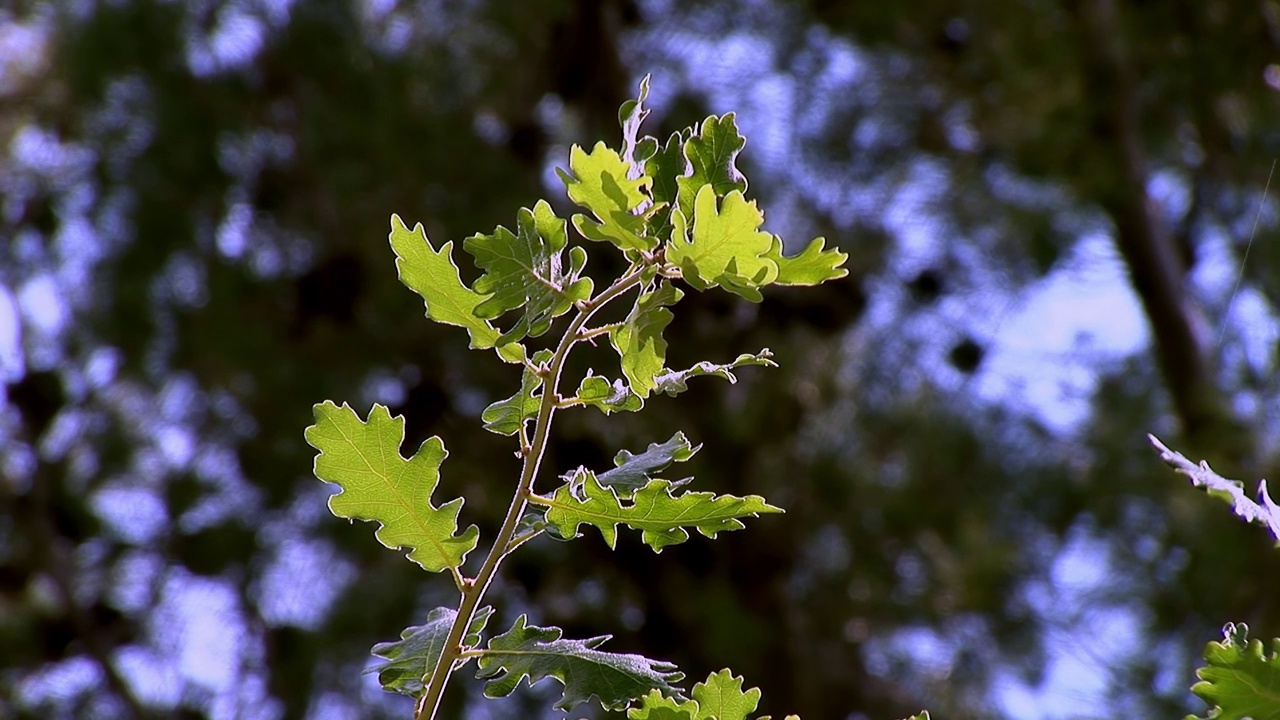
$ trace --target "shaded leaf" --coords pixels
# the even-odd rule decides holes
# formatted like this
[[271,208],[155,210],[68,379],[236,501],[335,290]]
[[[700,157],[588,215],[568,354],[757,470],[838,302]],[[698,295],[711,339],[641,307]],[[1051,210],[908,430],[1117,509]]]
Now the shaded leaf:
[[1223,628],[1224,640],[1207,644],[1204,656],[1209,665],[1196,670],[1200,681],[1191,687],[1191,691],[1213,707],[1207,717],[1211,720],[1280,720],[1280,639],[1272,639],[1272,651],[1266,654],[1262,641],[1247,639],[1248,625],[1229,623]]
[[779,273],[774,281],[777,285],[810,286],[847,276],[849,271],[842,266],[849,256],[835,248],[824,250],[825,239],[820,237],[813,240],[800,254],[790,257],[782,256],[783,244],[780,238],[774,235],[772,248],[765,256],[777,264]]
[[670,283],[663,281],[655,290],[640,293],[623,323],[610,333],[611,343],[620,355],[621,369],[629,382],[632,391],[643,400],[655,389],[655,377],[663,373],[667,346],[662,333],[674,316],[667,308],[676,303],[683,297],[683,292]]
[[316,422],[305,431],[306,441],[319,451],[313,468],[318,479],[341,486],[342,491],[329,497],[329,508],[336,517],[379,522],[375,537],[388,548],[409,548],[408,559],[433,572],[459,567],[478,541],[478,528],[474,525],[457,535],[457,517],[464,501],[460,497],[435,508],[429,500],[439,481],[439,468],[447,453],[440,437],[429,437],[408,461],[398,452],[404,438],[404,417],[391,417],[386,407],[374,404],[366,424],[349,405],[328,401],[314,406]]
[[736,376],[730,371],[739,367],[753,365],[772,367],[778,367],[772,360],[772,352],[766,348],[755,354],[742,354],[729,364],[716,364],[705,361],[696,364],[692,367],[681,371],[668,371],[654,378],[654,391],[674,396],[687,390],[687,381],[694,376],[713,375],[726,379],[731,383],[736,383]]
[[735,166],[737,156],[745,145],[745,137],[738,132],[734,113],[728,113],[723,116],[711,116],[705,119],[693,135],[684,142],[683,152],[691,172],[677,180],[679,209],[688,217],[692,215],[695,199],[704,187],[710,187],[715,196],[725,196],[734,191],[744,193],[747,188],[747,180]]
[[564,684],[563,697],[554,707],[567,712],[595,695],[606,709],[619,710],[650,691],[673,695],[680,693],[672,684],[683,677],[671,664],[632,654],[607,653],[596,649],[611,636],[601,636],[584,640],[564,640],[560,628],[526,625],[526,616],[521,615],[509,631],[493,638],[480,656],[478,678],[487,679],[485,694],[489,697],[505,697],[514,691],[522,678],[527,677],[530,686],[550,676]]
[[633,180],[645,175],[644,166],[646,161],[657,149],[656,140],[649,138],[639,139],[639,128],[650,112],[643,104],[648,97],[650,76],[647,74],[640,80],[638,98],[625,100],[619,109],[619,121],[623,131],[623,149],[621,157],[629,167],[628,178]]
[[586,264],[586,252],[581,248],[572,248],[569,254],[569,268],[563,268],[561,254],[567,243],[565,221],[557,217],[547,201],[538,201],[532,211],[522,207],[517,214],[517,232],[498,226],[491,235],[476,234],[464,240],[464,249],[474,256],[478,266],[486,271],[474,284],[474,291],[489,296],[473,309],[477,318],[494,319],[511,310],[519,309],[523,312],[514,327],[499,338],[498,343],[518,341],[526,336],[538,337],[549,329],[552,320],[572,308],[574,302],[589,298],[592,290],[592,279],[579,277]]
[[461,281],[458,269],[451,256],[452,242],[445,242],[438,252],[432,247],[421,224],[417,223],[412,231],[408,230],[398,215],[392,215],[389,241],[397,257],[396,266],[401,282],[422,297],[425,303],[427,316],[435,321],[465,328],[471,337],[470,347],[474,349],[497,348],[498,353],[506,362],[520,362],[525,356],[523,345],[500,341],[500,332],[486,320],[476,315],[476,308],[486,300],[486,296],[467,287]]
[[693,446],[682,432],[677,432],[672,438],[662,444],[650,443],[644,452],[637,455],[625,450],[619,451],[614,458],[615,468],[597,475],[598,482],[604,487],[612,487],[624,498],[647,484],[654,474],[664,469],[674,462],[683,462],[689,459],[700,449],[701,445]]
[[[372,649],[372,654],[387,661],[365,671],[378,673],[379,681],[384,690],[417,698],[421,696],[440,658],[449,632],[457,616],[457,610],[440,607],[429,612],[426,624],[419,626],[410,626],[401,632],[399,641],[376,644]],[[475,612],[463,641],[464,646],[473,647],[479,644],[482,632],[494,610],[491,606],[483,606]]]
[[683,543],[689,536],[686,528],[695,528],[705,536],[714,538],[718,532],[735,530],[744,527],[739,518],[756,516],[761,513],[781,513],[781,509],[767,504],[761,496],[736,497],[729,495],[717,496],[709,492],[687,492],[675,497],[671,493],[677,484],[656,478],[633,493],[631,501],[625,503],[614,488],[603,486],[592,471],[580,471],[582,481],[564,484],[549,498],[539,498],[535,501],[548,507],[546,520],[564,537],[577,537],[580,524],[596,526],[611,549],[615,547],[618,523],[642,531],[642,541],[657,551],[668,545]]
[[[481,416],[485,429],[504,435],[515,435],[526,422],[536,417],[541,403],[542,394],[534,395],[535,391],[543,385],[543,379],[529,365],[523,371],[521,389],[511,397],[494,403],[485,408]],[[534,366],[543,365],[553,357],[552,351],[543,349],[535,354],[532,362]]]
[[768,257],[775,239],[771,234],[762,231],[763,215],[753,201],[747,201],[740,191],[734,190],[721,200],[707,184],[698,193],[694,203],[691,234],[688,227],[688,216],[678,210],[672,214],[673,227],[671,239],[667,247],[666,259],[680,268],[685,281],[700,290],[715,285],[755,302],[762,300],[759,287],[773,282],[778,276],[778,264]]
[[610,381],[601,376],[587,375],[581,382],[576,394],[576,401],[582,404],[596,407],[606,414],[623,411],[634,412],[643,408],[643,400],[631,390],[627,384],[621,380]]
[[669,239],[672,226],[672,212],[676,205],[678,190],[678,179],[689,174],[689,165],[684,153],[684,144],[690,134],[686,131],[672,134],[664,144],[655,146],[654,153],[645,161],[645,171],[652,180],[651,196],[655,206],[655,214],[650,220],[650,236],[662,239]]
[[1163,460],[1178,471],[1190,477],[1194,486],[1203,488],[1211,495],[1226,501],[1237,515],[1246,520],[1266,526],[1276,541],[1280,543],[1280,508],[1269,496],[1265,480],[1259,481],[1257,494],[1260,501],[1254,501],[1247,496],[1242,482],[1225,478],[1215,473],[1204,460],[1197,466],[1180,453],[1171,450],[1154,436],[1149,434],[1148,438]]
[[609,242],[624,250],[650,250],[659,243],[656,238],[646,236],[646,217],[634,213],[650,202],[647,193],[651,180],[647,175],[633,179],[629,177],[629,164],[601,141],[588,154],[575,144],[570,151],[570,173],[557,167],[557,173],[565,184],[568,195],[577,204],[591,211],[596,220],[580,214],[573,216],[574,226],[584,238]]

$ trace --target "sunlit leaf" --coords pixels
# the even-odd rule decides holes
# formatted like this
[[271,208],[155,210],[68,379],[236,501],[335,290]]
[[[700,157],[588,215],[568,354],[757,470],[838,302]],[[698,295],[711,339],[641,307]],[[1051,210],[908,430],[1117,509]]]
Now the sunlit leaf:
[[[399,641],[380,643],[372,647],[372,654],[387,661],[366,671],[377,672],[380,683],[384,690],[417,698],[421,696],[440,658],[449,632],[457,616],[457,610],[440,607],[430,611],[425,625],[408,627],[401,633]],[[479,644],[483,630],[494,608],[484,605],[475,612],[463,641],[463,646],[472,647]]]
[[736,167],[736,158],[745,145],[745,137],[738,132],[734,113],[728,113],[722,117],[712,116],[706,118],[693,135],[684,142],[683,151],[692,172],[677,179],[679,208],[688,218],[693,211],[695,199],[704,187],[710,187],[714,195],[723,197],[734,191],[744,193],[747,188],[747,180]]
[[[747,720],[748,715],[756,709],[761,697],[761,690],[754,688],[742,691],[743,677],[734,677],[730,670],[725,669],[710,675],[704,682],[696,684],[689,700],[673,699],[652,691],[643,697],[638,705],[628,710],[628,720]],[[799,720],[799,716],[791,715],[785,720]],[[755,720],[770,720],[768,715]]]
[[755,366],[778,367],[772,359],[773,354],[766,348],[755,354],[742,354],[729,364],[716,364],[705,361],[699,363],[685,370],[677,371],[667,371],[654,378],[654,391],[665,393],[672,396],[687,390],[687,382],[691,377],[713,375],[727,380],[731,383],[736,383],[736,377],[730,370],[745,366]]
[[587,299],[593,290],[590,278],[579,277],[586,263],[586,252],[577,246],[569,251],[569,268],[563,267],[561,254],[567,243],[566,222],[556,216],[547,201],[539,201],[532,210],[523,208],[518,211],[516,233],[499,225],[491,235],[477,234],[466,239],[463,246],[475,259],[478,266],[486,271],[474,284],[474,292],[489,295],[473,309],[478,318],[494,319],[511,310],[523,311],[514,327],[499,338],[498,343],[517,341],[527,336],[539,336],[549,329],[552,319],[568,311],[576,301]]
[[591,211],[595,219],[580,214],[573,217],[574,226],[586,239],[609,242],[624,250],[649,250],[657,245],[659,239],[646,236],[646,217],[635,214],[650,202],[647,192],[652,180],[646,175],[633,179],[629,177],[630,165],[602,142],[597,144],[589,155],[575,144],[570,151],[570,173],[557,167],[557,173],[564,182],[569,196],[577,204]]
[[1244,624],[1229,624],[1224,627],[1224,640],[1207,644],[1205,655],[1208,665],[1197,670],[1199,681],[1190,690],[1214,708],[1206,716],[1211,720],[1280,720],[1280,639],[1273,639],[1271,652],[1266,652],[1260,640],[1248,640],[1248,626]]
[[624,450],[618,452],[614,458],[615,468],[597,475],[597,480],[602,486],[615,489],[621,497],[629,497],[631,493],[646,485],[653,476],[675,462],[684,462],[691,458],[702,446],[693,446],[682,432],[678,432],[664,443],[651,443],[644,452],[637,454]]
[[650,691],[676,696],[680,691],[671,684],[684,677],[671,664],[632,654],[607,653],[596,649],[611,636],[601,636],[584,640],[563,640],[561,628],[528,625],[522,614],[509,631],[491,639],[479,660],[480,668],[477,677],[488,680],[484,690],[487,697],[503,697],[511,694],[526,676],[530,686],[550,676],[564,684],[563,696],[555,707],[567,712],[595,695],[606,709],[619,710]]
[[774,236],[770,251],[764,256],[776,263],[778,267],[778,274],[773,283],[780,285],[794,285],[809,286],[848,276],[848,270],[842,267],[848,256],[836,248],[824,251],[825,239],[820,237],[815,239],[798,255],[789,257],[782,255],[783,244],[780,238]]
[[650,75],[645,75],[640,82],[637,98],[624,101],[619,110],[619,121],[623,131],[623,148],[621,157],[629,166],[628,177],[633,180],[645,175],[644,167],[647,159],[652,156],[657,147],[656,141],[652,138],[640,138],[638,130],[650,111],[644,107],[644,101],[648,98]]
[[427,316],[437,322],[464,327],[471,337],[470,348],[481,349],[497,347],[499,355],[508,362],[520,362],[524,357],[524,348],[520,344],[500,342],[500,332],[486,320],[476,315],[476,309],[488,297],[465,286],[460,279],[459,271],[451,256],[452,242],[445,242],[438,252],[432,247],[421,224],[416,224],[412,231],[408,230],[398,215],[392,215],[389,241],[397,257],[396,266],[401,282],[421,296],[425,302]]
[[342,491],[329,497],[329,508],[337,517],[379,522],[375,537],[388,548],[409,548],[408,558],[431,572],[460,567],[466,554],[476,547],[479,531],[474,525],[457,535],[457,517],[464,501],[460,497],[435,508],[429,500],[439,481],[439,467],[448,454],[440,437],[429,437],[408,461],[398,451],[404,439],[404,417],[391,417],[386,407],[374,404],[366,424],[350,406],[329,401],[314,406],[316,423],[305,430],[306,441],[319,451],[313,468],[318,479],[341,486]]
[[617,411],[634,412],[643,408],[643,400],[631,390],[627,383],[620,380],[610,381],[601,376],[587,375],[581,382],[575,397],[577,402],[598,408],[607,415]]
[[1234,512],[1244,520],[1266,526],[1276,541],[1280,544],[1280,508],[1269,496],[1265,479],[1259,481],[1257,493],[1259,500],[1255,501],[1247,496],[1242,482],[1225,478],[1213,471],[1205,460],[1197,465],[1178,452],[1172,451],[1153,435],[1148,435],[1149,441],[1158,452],[1163,460],[1178,471],[1190,477],[1194,486],[1203,488],[1212,496],[1217,497],[1231,505]]
[[763,215],[753,201],[748,201],[736,189],[720,200],[709,184],[699,190],[694,203],[691,233],[688,224],[688,217],[682,212],[672,213],[673,227],[671,240],[667,247],[666,259],[680,268],[686,282],[699,289],[716,285],[756,303],[763,299],[758,288],[774,281],[778,276],[778,264],[768,257],[774,242],[773,236],[761,230]]
[[654,378],[664,372],[667,344],[661,333],[674,317],[668,308],[683,298],[683,292],[669,282],[663,281],[656,289],[639,294],[631,310],[621,325],[610,333],[611,343],[620,355],[622,372],[630,383],[631,390],[642,399],[648,397],[655,387]]
[[553,356],[552,351],[543,349],[537,352],[531,361],[534,367],[526,366],[523,372],[520,390],[511,397],[494,403],[485,408],[481,416],[485,429],[504,435],[515,435],[526,422],[536,417],[541,403],[542,394],[534,394],[543,384],[543,378],[535,372],[533,368],[548,362]]
[[676,496],[672,494],[675,484],[667,480],[655,479],[634,492],[630,502],[623,501],[615,488],[603,486],[592,471],[581,471],[581,482],[565,483],[549,498],[540,498],[538,502],[547,506],[547,520],[563,537],[576,537],[581,524],[596,526],[611,549],[616,545],[617,525],[622,524],[642,531],[642,541],[657,551],[669,545],[683,543],[689,536],[686,528],[694,528],[707,537],[714,537],[718,532],[735,530],[744,527],[739,518],[753,517],[761,513],[780,513],[781,509],[767,504],[760,496],[737,497],[729,495],[717,496],[709,492],[686,492]]

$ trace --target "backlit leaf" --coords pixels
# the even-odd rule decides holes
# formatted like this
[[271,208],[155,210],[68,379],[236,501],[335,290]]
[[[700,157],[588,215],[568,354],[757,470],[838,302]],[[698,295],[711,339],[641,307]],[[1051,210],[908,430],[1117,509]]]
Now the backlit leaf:
[[535,501],[548,507],[546,520],[564,537],[576,537],[581,524],[597,526],[610,548],[615,548],[618,523],[642,531],[642,541],[658,552],[667,545],[683,543],[689,536],[686,528],[694,528],[707,537],[714,537],[718,532],[735,530],[744,527],[739,518],[753,517],[761,513],[780,513],[781,509],[767,504],[760,496],[737,497],[728,495],[717,496],[709,492],[686,492],[677,496],[672,495],[675,484],[667,480],[655,479],[634,492],[630,502],[622,501],[616,489],[603,486],[592,471],[581,471],[582,481],[564,484],[549,498],[540,498]]
[[1273,639],[1271,652],[1266,652],[1260,640],[1247,640],[1248,628],[1246,624],[1228,624],[1224,629],[1224,640],[1207,644],[1205,655],[1208,665],[1197,670],[1200,681],[1191,687],[1191,691],[1213,706],[1207,717],[1212,720],[1280,720],[1280,639]]
[[680,691],[671,684],[684,677],[671,664],[632,654],[607,653],[596,649],[611,636],[601,636],[584,640],[564,640],[560,628],[528,625],[522,614],[509,631],[490,640],[479,660],[480,668],[477,677],[488,680],[484,690],[487,697],[504,697],[511,694],[526,676],[530,686],[550,676],[564,684],[563,696],[555,707],[567,712],[595,695],[606,709],[621,710],[634,700],[652,691],[674,696]]
[[580,214],[573,217],[574,227],[587,239],[609,242],[624,250],[649,250],[657,245],[658,239],[646,236],[646,217],[635,214],[650,202],[647,192],[652,180],[646,175],[633,179],[629,177],[629,164],[601,141],[588,154],[575,144],[570,151],[570,173],[557,167],[557,173],[564,182],[569,196],[575,203],[591,211],[595,219]]
[[620,355],[622,372],[630,383],[631,390],[642,399],[648,397],[655,387],[654,378],[664,372],[667,344],[661,333],[674,317],[668,308],[683,298],[683,292],[669,282],[663,281],[657,289],[639,294],[631,310],[621,325],[614,329],[610,334],[611,343]]
[[476,309],[487,297],[467,287],[461,281],[458,269],[451,256],[452,242],[445,242],[438,252],[432,247],[421,224],[416,224],[412,231],[408,230],[398,215],[392,215],[389,241],[397,257],[396,266],[401,282],[424,298],[428,317],[438,322],[463,327],[469,332],[472,349],[498,348],[498,355],[508,362],[520,362],[524,357],[524,348],[520,344],[500,342],[500,332],[486,320],[476,315]]
[[650,75],[645,75],[640,82],[638,97],[624,101],[619,110],[619,121],[623,131],[623,148],[621,157],[629,167],[628,175],[629,179],[637,179],[644,175],[644,164],[657,148],[656,140],[649,138],[640,139],[639,128],[650,111],[643,105],[648,96]]
[[514,327],[499,338],[498,343],[518,341],[526,336],[537,337],[549,329],[552,319],[567,312],[575,302],[589,298],[593,287],[590,278],[579,277],[586,263],[585,250],[577,247],[570,249],[568,268],[563,267],[561,254],[567,243],[565,221],[556,217],[547,201],[539,201],[532,211],[522,207],[517,214],[517,232],[513,232],[499,225],[491,235],[477,234],[466,239],[463,246],[475,259],[478,266],[486,271],[474,284],[474,291],[488,296],[473,309],[476,317],[494,319],[511,310],[523,310]]
[[614,459],[616,467],[597,475],[598,482],[604,487],[610,487],[616,490],[622,498],[629,497],[633,492],[646,485],[653,476],[675,462],[683,462],[689,459],[700,449],[702,445],[693,446],[682,432],[677,432],[672,438],[662,444],[650,443],[644,452],[637,454],[624,450],[617,453]]
[[691,214],[695,199],[704,187],[710,187],[716,196],[725,196],[734,191],[744,193],[747,188],[747,181],[735,164],[737,156],[745,145],[745,137],[738,132],[734,113],[729,113],[721,117],[713,116],[706,118],[693,135],[685,141],[683,151],[691,170],[690,174],[677,179],[679,208],[688,218]]
[[581,382],[575,398],[580,403],[598,408],[607,415],[619,411],[633,412],[643,408],[643,400],[631,390],[627,383],[620,380],[610,381],[601,376],[587,375]]
[[790,257],[782,256],[783,242],[775,235],[772,246],[766,256],[778,265],[778,274],[774,282],[779,285],[795,285],[810,286],[847,276],[848,270],[842,267],[848,256],[836,248],[824,251],[825,239],[820,237],[813,240],[800,254]]
[[313,468],[318,479],[341,486],[342,491],[329,497],[329,507],[334,516],[380,523],[374,535],[384,546],[394,549],[409,548],[408,559],[433,572],[459,567],[477,543],[479,531],[474,525],[457,535],[457,517],[464,500],[458,497],[437,508],[429,500],[439,481],[439,468],[447,453],[440,437],[429,437],[408,461],[398,451],[404,439],[404,417],[391,417],[386,407],[374,404],[366,424],[351,407],[327,401],[314,407],[316,423],[306,429],[306,441],[319,451]]
[[[384,690],[417,698],[421,696],[441,656],[447,636],[457,616],[457,610],[440,607],[430,611],[425,625],[408,627],[401,633],[399,641],[380,643],[372,647],[372,654],[387,660],[365,672],[377,672],[380,683]],[[494,608],[485,605],[475,612],[463,641],[463,646],[472,647],[479,644],[482,632]]]
[[[512,397],[490,404],[482,413],[481,418],[486,429],[499,434],[508,435],[515,435],[526,422],[536,417],[541,403],[542,394],[533,394],[543,385],[543,379],[527,365],[523,371],[521,389]],[[537,352],[532,361],[534,366],[545,364],[553,357],[552,351],[543,349]]]
[[759,229],[763,223],[763,215],[753,201],[748,201],[736,189],[720,200],[709,184],[698,191],[694,204],[691,234],[688,227],[688,217],[682,212],[673,212],[673,231],[666,253],[666,259],[680,268],[684,279],[699,290],[714,285],[758,303],[762,298],[758,288],[776,280],[779,272],[777,263],[769,257],[775,237]]
[[736,383],[736,376],[730,371],[738,367],[755,365],[770,367],[778,367],[772,360],[772,352],[766,348],[755,354],[742,354],[729,364],[716,364],[705,361],[698,363],[692,367],[681,371],[667,371],[654,378],[654,391],[665,393],[672,396],[687,390],[687,381],[694,376],[713,375],[726,379],[731,383]]

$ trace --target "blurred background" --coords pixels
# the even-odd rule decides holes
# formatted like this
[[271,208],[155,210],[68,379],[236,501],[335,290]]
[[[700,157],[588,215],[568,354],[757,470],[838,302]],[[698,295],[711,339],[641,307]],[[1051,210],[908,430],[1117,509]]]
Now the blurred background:
[[[421,300],[397,282],[386,236],[393,211],[442,242],[514,222],[516,209],[547,196],[564,216],[570,209],[554,170],[573,143],[619,142],[616,109],[651,72],[649,133],[662,136],[712,113],[735,111],[748,143],[740,162],[773,230],[798,247],[820,234],[849,254],[850,278],[818,288],[775,289],[757,306],[718,292],[686,296],[668,333],[673,367],[772,347],[782,368],[742,370],[738,385],[699,379],[681,399],[655,398],[641,415],[560,414],[545,472],[608,467],[614,454],[684,433],[705,447],[685,468],[703,490],[761,494],[787,510],[712,542],[698,536],[657,556],[627,533],[611,553],[593,530],[573,544],[541,539],[511,558],[491,596],[500,630],[522,612],[575,638],[613,633],[608,649],[674,660],[694,681],[728,665],[765,691],[761,714],[894,719],[929,707],[937,718],[1169,718],[1204,709],[1188,691],[1203,648],[1227,621],[1246,621],[1258,637],[1280,636],[1280,560],[1264,530],[1246,526],[1160,463],[1143,438],[1149,431],[1229,477],[1259,479],[1280,467],[1280,192],[1263,192],[1280,149],[1280,4],[1273,0],[917,0],[897,3],[631,0],[192,0],[9,0],[0,19],[0,718],[409,718],[411,701],[378,690],[368,650],[456,598],[448,577],[427,575],[372,540],[372,527],[332,518],[302,435],[317,401],[382,402],[408,418],[407,449],[438,433],[450,449],[437,498],[465,496],[464,520],[495,534],[518,466],[509,439],[480,431],[481,408],[512,393],[519,369],[467,351],[464,332],[425,321]],[[549,718],[554,682],[489,702],[466,671],[447,694],[444,718]]]

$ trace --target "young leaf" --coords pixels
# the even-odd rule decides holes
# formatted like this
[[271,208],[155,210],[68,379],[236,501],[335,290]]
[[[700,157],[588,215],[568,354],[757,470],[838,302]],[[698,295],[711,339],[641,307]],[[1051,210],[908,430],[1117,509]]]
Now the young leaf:
[[642,399],[647,398],[655,386],[654,378],[663,372],[667,344],[661,333],[674,317],[668,307],[679,301],[684,293],[670,283],[664,281],[654,290],[639,294],[625,321],[610,333],[610,342],[620,355],[622,372],[630,383],[631,390]]
[[683,152],[691,169],[690,175],[677,178],[679,208],[687,217],[691,216],[696,197],[704,187],[710,187],[716,196],[725,196],[734,191],[745,193],[748,182],[735,165],[736,157],[745,145],[745,138],[737,130],[734,113],[729,113],[721,117],[713,116],[706,118],[695,134],[684,142]]
[[649,482],[654,474],[664,469],[674,462],[683,462],[689,459],[700,449],[701,445],[693,446],[682,432],[677,432],[672,438],[662,444],[650,443],[644,452],[637,455],[625,450],[619,451],[614,458],[615,468],[597,475],[597,480],[601,486],[615,489],[621,497],[626,498]]
[[[536,417],[541,403],[541,395],[534,395],[535,391],[543,385],[543,379],[527,365],[523,371],[521,388],[516,394],[509,398],[494,403],[485,408],[481,416],[485,429],[504,435],[515,435],[526,422]],[[553,356],[552,351],[543,349],[537,352],[532,361],[535,366],[547,363]]]
[[525,356],[523,345],[501,341],[499,332],[487,320],[476,315],[476,308],[486,300],[486,296],[467,287],[461,281],[458,269],[451,256],[452,242],[445,242],[437,253],[431,245],[421,224],[417,224],[410,232],[398,215],[392,215],[389,241],[397,257],[396,266],[401,282],[422,297],[425,303],[427,316],[437,322],[464,327],[471,337],[470,347],[474,349],[495,348],[504,361],[516,363],[521,362]]
[[1258,503],[1247,496],[1242,482],[1225,478],[1215,473],[1204,460],[1197,466],[1180,453],[1171,450],[1154,436],[1149,434],[1148,439],[1164,461],[1178,471],[1190,477],[1194,486],[1204,488],[1211,496],[1215,496],[1229,503],[1237,515],[1249,522],[1254,522],[1268,527],[1273,537],[1280,543],[1280,507],[1269,496],[1265,479],[1258,482]]
[[[628,712],[628,720],[744,720],[757,708],[762,692],[756,688],[742,692],[743,678],[733,676],[730,670],[724,669],[709,676],[706,681],[696,684],[691,694],[693,699],[681,702],[652,692],[642,698],[640,706],[631,708]],[[798,716],[790,715],[786,720],[799,720]],[[767,716],[756,720],[770,720]]]
[[691,236],[688,227],[688,217],[680,210],[672,214],[673,227],[672,236],[666,252],[666,259],[680,268],[684,280],[699,290],[716,285],[756,303],[763,299],[758,288],[775,281],[779,274],[778,264],[767,256],[773,246],[774,236],[760,230],[764,218],[754,201],[747,201],[739,190],[732,191],[720,201],[710,185],[704,185],[697,193],[693,208]]
[[773,236],[773,245],[765,256],[778,265],[778,275],[774,283],[781,285],[797,285],[810,286],[847,276],[848,270],[841,267],[849,256],[837,249],[824,250],[825,239],[820,237],[813,240],[799,255],[788,257],[782,255],[783,244],[780,238]]
[[630,390],[629,386],[621,380],[616,380],[611,383],[603,376],[587,375],[581,382],[575,397],[576,402],[598,408],[607,415],[619,411],[635,412],[643,408],[643,400]]
[[575,144],[570,151],[570,174],[557,167],[557,173],[565,184],[569,197],[580,206],[590,210],[596,219],[579,214],[573,217],[574,226],[586,239],[611,242],[622,250],[649,250],[657,245],[658,239],[645,235],[646,219],[644,215],[633,214],[650,202],[647,192],[652,180],[644,175],[634,179],[629,177],[629,164],[601,141],[588,154]]
[[[408,627],[401,633],[399,641],[376,644],[372,649],[372,654],[387,661],[366,671],[378,673],[379,681],[385,691],[416,697],[420,697],[438,663],[448,634],[457,615],[456,610],[440,607],[430,611],[425,625]],[[479,644],[482,632],[493,611],[492,606],[483,606],[475,612],[463,641],[463,646],[472,647]]]
[[521,615],[509,631],[492,639],[480,656],[478,678],[488,679],[484,691],[487,697],[503,697],[511,694],[526,675],[530,686],[550,676],[564,684],[563,696],[555,708],[568,711],[595,695],[606,709],[621,710],[633,700],[652,690],[664,695],[676,695],[680,691],[672,684],[683,677],[671,664],[632,654],[618,654],[599,651],[598,647],[610,638],[606,635],[584,640],[564,640],[560,628],[526,625],[526,616]]
[[1207,716],[1214,720],[1275,720],[1280,717],[1280,639],[1272,640],[1272,652],[1266,653],[1262,642],[1258,640],[1248,641],[1248,625],[1228,623],[1223,629],[1224,639],[1220,642],[1211,642],[1206,646],[1205,657],[1209,665],[1196,671],[1200,681],[1191,687],[1191,691],[1214,707]]
[[577,537],[580,524],[596,525],[611,550],[616,545],[617,525],[624,524],[642,531],[642,541],[659,553],[665,546],[683,543],[689,537],[686,527],[692,527],[712,539],[719,532],[744,528],[739,518],[756,516],[761,513],[781,513],[781,509],[767,504],[761,496],[738,497],[727,495],[717,496],[709,492],[687,492],[675,497],[671,493],[676,485],[670,481],[655,479],[633,493],[631,502],[624,504],[615,488],[604,487],[592,471],[580,471],[582,481],[563,485],[549,498],[539,498],[534,501],[548,507],[546,519],[563,537]]
[[570,250],[570,266],[566,271],[561,265],[561,253],[567,243],[565,221],[556,217],[548,202],[540,200],[531,211],[522,207],[518,213],[516,234],[499,225],[491,235],[477,234],[466,239],[463,246],[486,272],[474,284],[475,293],[491,294],[473,309],[477,318],[494,319],[511,310],[522,309],[521,317],[514,327],[498,339],[498,343],[518,341],[526,336],[537,337],[549,329],[552,319],[567,312],[575,302],[591,297],[592,279],[579,277],[586,263],[586,251],[577,247]]
[[628,720],[698,720],[700,707],[695,700],[686,700],[680,701],[667,697],[656,691],[651,691],[640,700],[640,705],[629,708],[627,714]]
[[474,525],[457,535],[457,517],[464,501],[460,497],[435,508],[429,500],[439,481],[439,468],[447,453],[440,437],[429,437],[408,461],[398,452],[404,438],[404,416],[391,417],[386,407],[374,404],[366,424],[349,405],[327,401],[314,407],[316,423],[305,430],[306,442],[319,451],[314,464],[315,475],[322,481],[339,485],[343,490],[328,499],[330,510],[337,517],[379,522],[375,536],[386,548],[409,548],[408,558],[429,571],[438,572],[446,568],[458,568],[477,543],[479,531]]
[[634,180],[644,175],[644,163],[656,149],[656,140],[647,137],[642,141],[639,137],[639,128],[650,111],[642,105],[648,96],[650,75],[646,75],[640,82],[638,98],[625,100],[619,109],[619,121],[623,131],[623,150],[620,157],[629,165],[628,178]]
[[693,377],[704,375],[714,375],[728,380],[731,384],[736,382],[736,377],[730,370],[743,366],[752,365],[778,367],[772,360],[772,352],[766,348],[755,354],[742,354],[729,364],[715,364],[705,361],[698,363],[692,367],[681,371],[667,371],[654,378],[654,391],[665,393],[671,397],[687,390],[687,380]]

